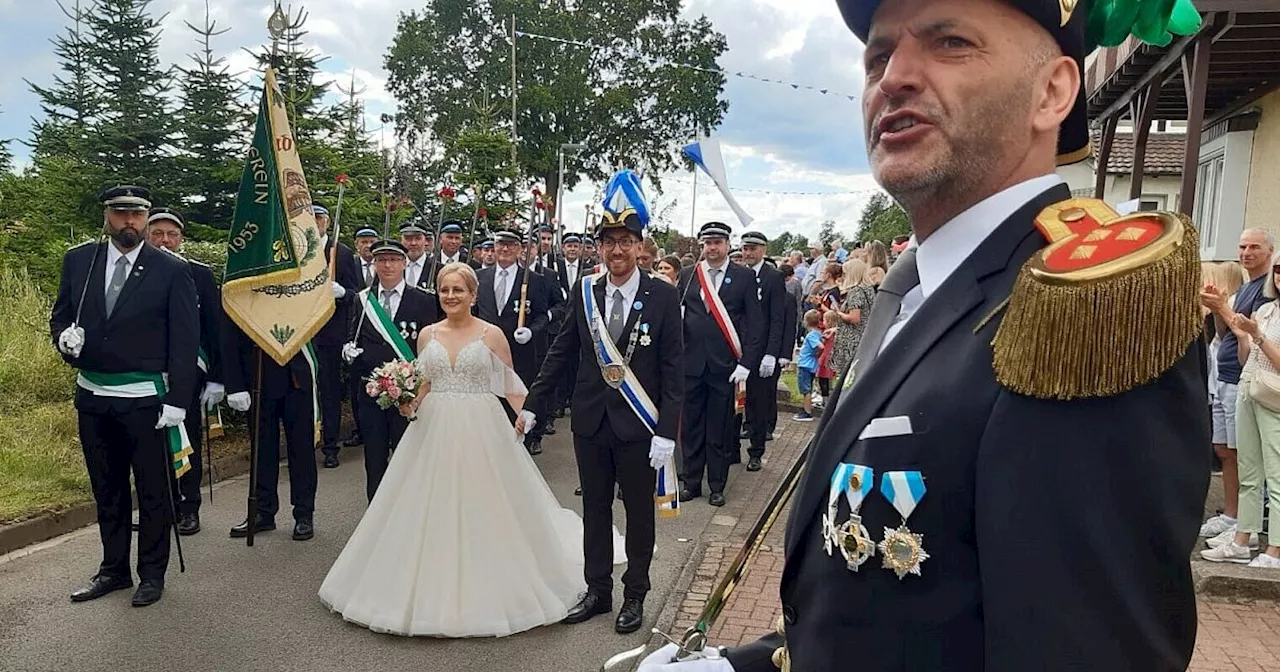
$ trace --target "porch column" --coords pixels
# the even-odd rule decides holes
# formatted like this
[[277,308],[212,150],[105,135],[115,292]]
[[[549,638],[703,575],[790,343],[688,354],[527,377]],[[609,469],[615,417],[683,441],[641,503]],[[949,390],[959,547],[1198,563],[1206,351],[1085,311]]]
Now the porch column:
[[1103,120],[1102,130],[1098,152],[1095,162],[1095,182],[1094,199],[1105,200],[1105,194],[1109,160],[1120,115],[1113,115]]
[[1145,156],[1149,132],[1161,91],[1162,78],[1154,78],[1143,90],[1136,101],[1130,103],[1130,115],[1134,122],[1133,153],[1133,160],[1129,199],[1141,198],[1145,166]]
[[1193,56],[1189,60],[1184,56],[1181,62],[1184,80],[1187,88],[1188,116],[1178,211],[1190,217],[1194,212],[1202,129],[1204,118],[1212,34],[1208,31],[1202,31],[1195,39]]

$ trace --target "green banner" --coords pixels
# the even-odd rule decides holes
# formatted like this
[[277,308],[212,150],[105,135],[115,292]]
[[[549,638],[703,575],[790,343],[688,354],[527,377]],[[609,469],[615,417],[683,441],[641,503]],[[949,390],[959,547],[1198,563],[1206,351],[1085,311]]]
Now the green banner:
[[[269,284],[296,281],[301,273],[291,239],[289,223],[285,210],[285,194],[281,186],[269,106],[274,102],[268,88],[264,88],[252,143],[241,179],[229,238],[224,284],[232,290],[254,288]],[[273,78],[268,78],[267,87],[274,86]]]

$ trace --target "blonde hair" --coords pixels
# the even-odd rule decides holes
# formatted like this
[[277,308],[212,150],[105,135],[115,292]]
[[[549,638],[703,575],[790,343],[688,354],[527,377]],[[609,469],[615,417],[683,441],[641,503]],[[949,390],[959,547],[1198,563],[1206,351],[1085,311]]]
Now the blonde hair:
[[1221,290],[1224,296],[1229,297],[1235,294],[1244,283],[1244,271],[1238,262],[1230,261],[1215,263],[1202,263],[1202,276],[1204,284],[1211,284]]
[[883,280],[886,273],[880,266],[873,266],[868,270],[866,278],[869,284],[878,286]]
[[817,328],[822,322],[822,315],[815,309],[811,309],[806,311],[803,317],[804,325],[808,328]]
[[839,326],[839,314],[833,310],[829,310],[823,314],[823,322],[824,326],[831,328]]
[[1280,251],[1272,255],[1270,267],[1267,271],[1267,279],[1264,283],[1263,288],[1263,297],[1274,300],[1280,297],[1280,292],[1277,291],[1276,285],[1274,268],[1280,264]]
[[872,267],[878,267],[886,271],[889,265],[887,248],[884,243],[878,240],[872,240],[868,246],[868,265]]
[[437,287],[448,277],[452,275],[461,275],[463,283],[472,294],[478,294],[478,279],[474,270],[467,264],[460,262],[451,262],[443,267],[439,272],[437,276]]
[[843,265],[843,273],[841,287],[841,292],[846,292],[854,287],[867,284],[867,280],[868,264],[863,260],[852,256]]

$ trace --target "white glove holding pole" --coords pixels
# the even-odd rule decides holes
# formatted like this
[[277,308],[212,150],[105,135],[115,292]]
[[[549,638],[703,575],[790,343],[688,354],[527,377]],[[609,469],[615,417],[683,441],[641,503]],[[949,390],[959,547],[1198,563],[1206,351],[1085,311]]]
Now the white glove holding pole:
[[346,288],[336,281],[332,281],[331,286],[332,292],[335,299],[341,299],[345,296],[347,292]]
[[228,396],[226,400],[229,406],[234,410],[238,412],[247,412],[251,406],[251,398],[248,392],[237,392]]
[[526,327],[522,327],[515,330],[513,337],[517,343],[523,345],[528,343],[532,337],[532,333],[530,329]]
[[218,405],[225,397],[225,389],[222,384],[214,382],[208,382],[205,386],[200,399],[202,406],[207,409],[212,409]]
[[536,426],[536,415],[530,411],[522,410],[517,419],[515,428],[518,436],[523,436],[531,429]]
[[678,662],[671,662],[679,648],[674,644],[667,644],[645,658],[637,668],[637,672],[734,672],[734,668],[728,660],[720,655],[720,650],[713,648],[707,648],[696,657]]
[[771,355],[765,355],[762,359],[759,370],[759,374],[761,378],[768,378],[772,377],[776,369],[777,361],[775,357]]
[[167,405],[163,405],[162,410],[155,428],[158,429],[165,429],[178,426],[185,420],[186,414],[185,409]]
[[349,342],[344,344],[342,351],[342,357],[347,364],[351,364],[363,353],[363,349],[358,347],[355,342]]
[[651,467],[656,470],[660,469],[674,453],[676,443],[674,440],[654,435],[651,440],[651,445],[649,453],[650,463]]
[[729,383],[736,385],[745,382],[748,378],[750,374],[749,370],[739,364],[732,373],[729,378]]
[[72,325],[62,331],[59,336],[58,347],[61,352],[73,358],[78,357],[83,347],[85,340],[85,334],[84,329],[73,323]]

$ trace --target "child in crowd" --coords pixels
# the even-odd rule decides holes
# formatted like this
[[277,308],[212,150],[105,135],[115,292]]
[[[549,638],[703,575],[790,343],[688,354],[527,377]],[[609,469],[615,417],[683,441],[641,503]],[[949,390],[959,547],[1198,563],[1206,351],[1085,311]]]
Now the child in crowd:
[[817,310],[811,309],[804,314],[803,321],[807,331],[797,359],[797,382],[804,409],[793,416],[793,420],[805,422],[813,421],[813,384],[819,368],[819,358],[823,353],[822,316]]
[[820,392],[824,400],[831,395],[831,383],[838,373],[830,365],[831,356],[834,351],[835,337],[839,323],[839,315],[836,311],[832,310],[822,313],[823,330],[822,335],[822,352],[819,358],[819,366],[817,375]]

